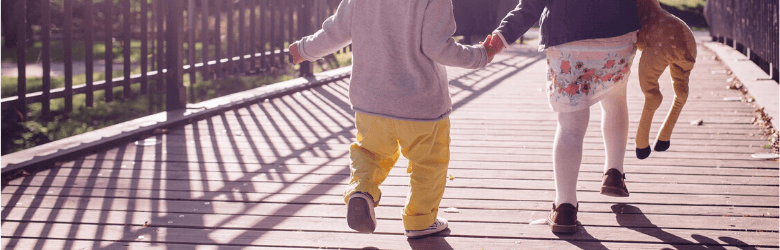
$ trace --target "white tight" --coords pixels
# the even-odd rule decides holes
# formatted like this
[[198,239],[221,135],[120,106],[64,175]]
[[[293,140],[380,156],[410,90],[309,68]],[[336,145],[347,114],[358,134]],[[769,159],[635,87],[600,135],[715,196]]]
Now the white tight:
[[[569,203],[577,207],[576,186],[582,158],[583,142],[590,117],[590,110],[586,108],[578,111],[562,113],[558,113],[558,123],[553,148],[553,155],[554,175],[556,190],[555,204]],[[602,109],[602,117],[601,121],[602,133],[605,149],[605,163],[604,172],[611,168],[617,169],[622,173],[628,133],[628,114],[626,102],[626,89],[622,88],[611,94],[600,101]]]

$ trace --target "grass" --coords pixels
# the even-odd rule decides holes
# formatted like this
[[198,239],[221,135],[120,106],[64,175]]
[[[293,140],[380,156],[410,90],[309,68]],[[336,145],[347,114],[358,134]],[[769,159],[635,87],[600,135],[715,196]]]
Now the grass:
[[[42,60],[42,42],[38,41],[26,49],[26,63],[40,63]],[[53,40],[50,45],[50,54],[52,62],[65,62],[64,49],[64,43],[59,40]],[[86,58],[85,42],[81,41],[74,41],[72,45],[72,61],[84,61]],[[0,59],[4,62],[17,63],[16,48],[7,48],[0,42]],[[141,55],[141,40],[132,40],[130,43],[130,58],[132,63],[139,63]],[[124,61],[124,46],[122,41],[117,41],[112,44],[112,59],[115,63]],[[98,61],[104,60],[106,49],[103,41],[93,43],[93,60]],[[202,54],[203,44],[197,41],[194,46],[196,59],[198,62],[202,61]],[[149,62],[152,63],[152,53],[156,51],[156,46],[151,40],[148,44]],[[216,46],[210,43],[209,48],[209,59],[214,60]],[[223,42],[221,45],[221,56],[224,57],[227,50],[227,45]],[[188,44],[185,42],[183,45],[186,65]],[[271,44],[265,44],[265,51],[270,50]],[[284,48],[290,46],[288,42],[283,43]],[[238,50],[237,45],[234,50]]]
[[[40,63],[42,59],[42,42],[38,41],[26,49],[26,63]],[[64,49],[64,43],[59,40],[53,40],[50,45],[50,54],[52,62],[65,62]],[[73,61],[84,61],[86,57],[86,50],[84,41],[74,41],[71,47]],[[106,51],[105,43],[101,42],[96,42],[92,44],[93,54],[93,60],[104,60]],[[1,57],[2,61],[16,63],[17,61],[16,48],[6,48],[2,46]],[[131,56],[131,61],[136,62],[140,62],[141,52],[141,41],[133,40],[130,45]],[[112,54],[114,62],[122,62],[124,59],[122,42],[114,42],[112,45]]]
[[675,7],[681,10],[703,8],[705,4],[705,0],[659,0],[659,2],[667,5]]
[[[18,94],[18,77],[2,76],[0,79],[0,86],[2,93],[2,98],[10,97]],[[42,91],[42,78],[34,77],[26,78],[27,93],[30,93]],[[65,81],[65,76],[61,77],[51,77],[51,85],[50,89],[54,89],[64,87]],[[73,75],[73,85],[80,85],[86,83],[86,74]],[[105,80],[105,72],[95,72],[93,75],[93,82],[103,80]],[[123,70],[114,70],[112,74],[113,77],[123,76]],[[141,73],[141,69],[137,68],[131,71],[131,75]]]
[[[105,90],[93,91],[95,103],[93,107],[86,107],[84,94],[73,95],[73,112],[64,113],[64,100],[60,98],[51,100],[52,117],[41,117],[42,104],[38,103],[28,104],[28,119],[22,122],[20,114],[11,109],[2,112],[2,138],[1,142],[3,155],[116,124],[160,112],[165,110],[164,94],[161,89],[154,89],[155,82],[150,78],[150,94],[140,95],[140,84],[131,85],[132,98],[124,99],[123,86],[117,86],[112,89],[116,101],[109,103],[104,102]],[[234,76],[216,80],[198,81],[190,87],[189,83],[189,74],[185,74],[183,80],[189,102],[194,103],[274,83],[293,79],[299,66],[286,67],[264,75]],[[330,69],[351,64],[351,55],[347,53],[336,54],[329,60],[320,62]],[[16,93],[17,78],[2,76],[2,93]],[[28,92],[40,91],[41,83],[40,78],[27,78]],[[52,88],[62,87],[65,78],[52,78]],[[74,76],[73,84],[77,85],[85,83],[85,74]],[[106,77],[102,71],[93,75],[96,82]],[[313,72],[322,72],[324,68],[315,62]],[[114,77],[122,75],[122,70],[113,72]],[[132,74],[140,73],[140,69],[133,69]],[[198,71],[196,75],[198,80],[203,79]]]

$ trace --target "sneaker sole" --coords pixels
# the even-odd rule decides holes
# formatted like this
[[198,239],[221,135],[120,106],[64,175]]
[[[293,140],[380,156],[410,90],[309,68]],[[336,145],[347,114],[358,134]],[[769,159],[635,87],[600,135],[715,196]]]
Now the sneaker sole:
[[600,194],[613,197],[629,197],[629,193],[621,189],[611,187],[603,186],[601,189]]
[[575,233],[576,231],[577,226],[575,225],[562,225],[556,224],[548,219],[547,221],[549,225],[552,232],[555,233]]
[[408,238],[413,239],[421,238],[433,235],[443,231],[447,229],[448,227],[449,226],[445,227],[434,230],[423,232],[415,231],[411,233],[405,233],[405,234]]
[[348,203],[347,220],[349,227],[359,232],[364,233],[371,233],[375,231],[376,225],[371,215],[369,204],[364,198],[351,198]]

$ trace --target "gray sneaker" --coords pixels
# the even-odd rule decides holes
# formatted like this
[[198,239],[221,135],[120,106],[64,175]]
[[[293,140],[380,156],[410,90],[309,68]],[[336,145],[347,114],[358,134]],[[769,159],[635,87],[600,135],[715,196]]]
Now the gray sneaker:
[[347,221],[350,228],[362,233],[370,233],[374,232],[377,223],[374,211],[374,202],[372,197],[368,193],[358,192],[354,192],[350,197],[348,201]]
[[423,237],[437,233],[442,231],[448,228],[448,222],[447,220],[443,218],[437,217],[436,221],[429,227],[425,229],[421,230],[407,230],[405,231],[405,235],[409,238],[416,238]]

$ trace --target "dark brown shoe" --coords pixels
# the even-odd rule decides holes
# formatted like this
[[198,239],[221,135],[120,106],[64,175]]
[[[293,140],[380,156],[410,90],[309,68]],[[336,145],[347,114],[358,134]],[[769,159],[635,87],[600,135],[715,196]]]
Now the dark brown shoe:
[[572,233],[576,232],[577,218],[578,207],[568,203],[564,203],[556,207],[554,202],[553,207],[551,212],[547,218],[547,222],[550,228],[553,233]]
[[625,184],[625,174],[616,169],[611,168],[604,174],[603,179],[601,191],[600,193],[603,195],[615,197],[628,197],[629,193]]

